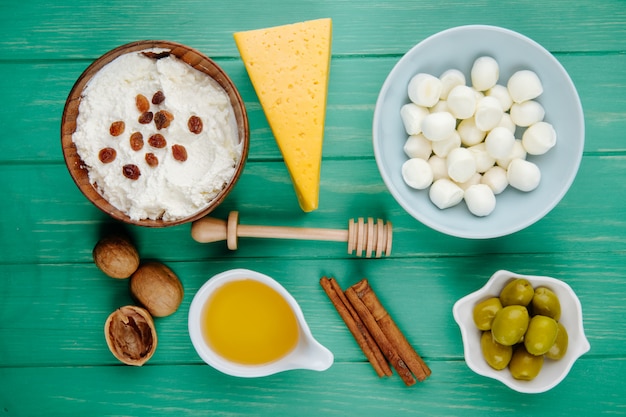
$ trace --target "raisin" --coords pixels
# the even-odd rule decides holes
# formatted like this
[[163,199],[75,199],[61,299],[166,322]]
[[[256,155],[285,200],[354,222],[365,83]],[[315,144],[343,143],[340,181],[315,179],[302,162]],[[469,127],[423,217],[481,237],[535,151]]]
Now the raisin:
[[161,130],[162,128],[166,128],[170,126],[170,122],[174,119],[174,116],[169,112],[165,110],[162,110],[157,112],[154,116],[154,120],[157,130]]
[[116,121],[111,124],[111,125],[109,130],[111,135],[114,136],[118,136],[122,134],[124,132],[125,128],[125,123],[122,121]]
[[153,113],[148,111],[141,114],[138,119],[138,122],[142,124],[147,124],[151,122],[153,118]]
[[165,137],[162,135],[157,133],[157,134],[152,135],[148,140],[148,142],[152,147],[157,148],[164,148],[167,144]]
[[147,153],[145,156],[146,163],[151,167],[154,167],[158,165],[158,158],[152,153]]
[[188,127],[191,133],[197,134],[201,133],[203,128],[203,124],[201,118],[197,116],[191,116],[188,121]]
[[140,94],[138,94],[135,99],[137,110],[138,108],[139,112],[143,113],[148,111],[150,107],[150,104],[148,100],[144,95]]
[[133,164],[128,164],[123,166],[123,175],[127,178],[133,180],[137,180],[141,174],[138,166]]
[[144,143],[143,139],[143,135],[139,132],[135,132],[131,135],[130,140],[130,145],[132,150],[137,151],[141,150],[143,147]]
[[153,104],[158,105],[162,103],[165,99],[164,93],[163,92],[159,90],[153,95],[152,100],[151,100]]
[[183,162],[187,160],[187,153],[186,148],[182,145],[176,144],[172,146],[172,152],[174,159]]
[[157,60],[170,56],[170,51],[156,52],[149,51],[145,51],[141,53],[146,57],[151,58]]
[[116,156],[116,150],[112,148],[108,147],[100,150],[99,154],[99,158],[101,162],[106,164],[111,162],[115,160]]

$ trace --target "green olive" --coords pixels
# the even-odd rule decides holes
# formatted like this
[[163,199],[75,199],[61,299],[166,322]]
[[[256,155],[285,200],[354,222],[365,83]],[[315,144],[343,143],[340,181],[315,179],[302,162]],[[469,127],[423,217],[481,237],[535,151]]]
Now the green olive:
[[558,330],[555,342],[549,350],[545,355],[548,359],[558,360],[564,357],[567,351],[568,345],[568,334],[563,324],[559,322],[558,325]]
[[481,349],[485,360],[494,370],[501,370],[507,367],[512,356],[512,346],[504,346],[493,340],[492,334],[488,331],[484,331],[481,336]]
[[532,306],[534,314],[538,314],[550,317],[557,321],[560,319],[561,313],[561,307],[559,299],[553,291],[545,287],[539,287],[535,289],[534,296],[532,300]]
[[521,278],[517,278],[509,282],[502,290],[499,297],[503,306],[516,305],[527,306],[532,300],[534,293],[533,287],[528,280]]
[[502,305],[499,298],[495,297],[492,297],[481,302],[476,305],[473,311],[473,316],[474,322],[479,330],[490,330],[491,328],[492,322],[495,315],[502,307]]
[[553,346],[556,340],[558,329],[558,325],[556,321],[549,317],[541,315],[535,315],[530,320],[527,331],[524,337],[524,345],[529,353],[535,355],[544,355]]
[[543,355],[536,356],[527,352],[523,345],[519,345],[514,351],[509,365],[509,369],[514,379],[521,380],[532,380],[538,375],[542,367],[544,359]]
[[506,346],[511,346],[521,341],[525,334],[529,324],[529,315],[526,307],[518,305],[505,306],[497,312],[493,320],[491,331],[495,340],[499,343]]

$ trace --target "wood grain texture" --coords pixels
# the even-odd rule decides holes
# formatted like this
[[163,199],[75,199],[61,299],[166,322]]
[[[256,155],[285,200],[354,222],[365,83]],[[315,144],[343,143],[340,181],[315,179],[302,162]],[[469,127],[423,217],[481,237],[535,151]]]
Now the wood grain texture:
[[[22,59],[95,58],[120,44],[141,39],[166,39],[183,43],[216,57],[230,57],[237,56],[232,34],[236,30],[246,30],[323,17],[333,18],[333,53],[354,55],[373,54],[402,54],[421,39],[449,27],[471,24],[490,24],[503,26],[532,37],[551,51],[623,51],[626,47],[625,29],[623,23],[626,18],[623,2],[619,0],[602,1],[586,0],[577,2],[575,8],[565,1],[552,1],[539,5],[532,0],[510,1],[485,0],[471,3],[459,1],[440,2],[403,0],[392,3],[377,1],[352,2],[348,0],[334,1],[307,0],[303,1],[277,0],[270,5],[250,5],[247,1],[205,3],[192,0],[182,0],[175,3],[159,0],[148,5],[119,0],[103,3],[94,3],[88,0],[41,1],[25,3],[17,0],[3,2],[0,27],[6,28],[0,59]],[[553,18],[560,22],[555,27]]]
[[[497,415],[620,415],[623,411],[622,389],[616,384],[605,384],[607,379],[618,381],[626,370],[626,361],[592,359],[576,363],[568,379],[546,394],[530,396],[518,393],[467,371],[463,361],[432,361],[433,375],[425,382],[406,388],[397,375],[386,379],[378,379],[368,363],[337,362],[325,373],[298,371],[245,381],[224,375],[205,366],[185,365],[143,367],[139,369],[120,366],[94,367],[73,367],[9,368],[0,369],[0,378],[12,380],[15,394],[3,401],[0,416],[50,416],[50,410],[58,410],[60,415],[71,417],[88,415],[223,416],[293,415],[314,416],[380,416],[385,415],[404,416],[425,415],[448,416],[468,415],[472,416]],[[590,391],[589,386],[604,385],[604,389]],[[37,402],[33,402],[34,390],[38,391]],[[328,388],[331,380],[333,389]]]
[[[47,62],[34,65],[26,63],[4,63],[0,61],[0,89],[7,100],[15,104],[4,109],[3,118],[16,121],[5,126],[6,136],[23,138],[19,141],[5,141],[5,152],[0,154],[0,162],[17,161],[21,163],[61,161],[60,142],[60,119],[66,99],[75,81],[88,66],[91,61]],[[375,103],[380,89],[387,75],[397,61],[397,57],[348,57],[332,60],[323,157],[336,159],[373,158],[371,127]],[[624,142],[616,139],[622,131],[626,131],[626,71],[616,70],[626,67],[626,57],[622,54],[597,56],[557,54],[557,58],[569,73],[577,88],[585,112],[586,133],[585,152],[623,152],[626,148]],[[249,157],[253,160],[278,159],[280,154],[241,60],[216,60],[217,64],[221,66],[231,78],[245,101],[253,140]],[[363,65],[367,71],[356,70]],[[49,85],[56,85],[51,91]]]
[[[255,259],[215,258],[202,262],[165,262],[182,280],[185,294],[180,310],[172,316],[155,319],[160,341],[151,365],[202,363],[194,352],[186,330],[187,314],[193,295],[211,276],[232,268],[251,268],[274,277],[298,300],[315,336],[332,350],[338,361],[360,361],[365,359],[319,286],[319,277],[333,275],[344,289],[366,277],[397,324],[427,362],[448,359],[461,360],[463,355],[459,330],[451,315],[452,306],[457,299],[480,288],[496,270],[506,268],[522,274],[549,275],[566,281],[579,295],[583,309],[586,331],[592,347],[589,357],[619,356],[624,354],[626,307],[623,302],[626,284],[620,277],[623,254],[578,254],[533,256],[531,265],[527,255],[494,255],[456,260],[448,257],[415,259],[337,260],[300,259],[296,262]],[[90,263],[67,265],[3,266],[3,293],[7,301],[0,308],[4,322],[0,330],[0,366],[93,366],[117,363],[103,342],[103,325],[108,315],[118,307],[132,302],[128,290],[128,281],[110,279]],[[33,345],[34,333],[48,341],[42,345]],[[33,304],[27,309],[22,308],[26,293]]]
[[[0,295],[0,416],[195,416],[292,415],[369,416],[390,415],[472,416],[521,414],[537,416],[626,415],[622,378],[626,370],[626,148],[626,3],[622,0],[544,1],[419,1],[277,0],[269,2],[183,0],[176,2],[5,0],[0,5],[0,88],[2,92],[0,174]],[[433,231],[406,214],[386,190],[373,157],[371,128],[374,105],[381,85],[399,58],[417,42],[443,29],[464,24],[492,24],[515,30],[541,43],[563,64],[577,87],[585,114],[586,143],[579,174],[567,195],[552,212],[531,227],[507,237],[475,241],[449,237]],[[74,184],[64,164],[60,138],[61,114],[68,94],[80,74],[98,57],[121,44],[142,39],[163,39],[186,44],[215,59],[235,83],[247,106],[252,138],[248,162],[236,189],[212,215],[225,219],[231,210],[239,210],[242,223],[284,226],[344,229],[348,218],[375,217],[393,222],[393,255],[380,259],[362,259],[346,254],[345,243],[239,238],[237,251],[229,251],[224,242],[203,245],[191,239],[189,225],[156,230],[118,224],[87,201]],[[460,333],[451,313],[454,301],[479,288],[498,269],[553,276],[570,284],[580,297],[591,350],[576,363],[567,378],[553,390],[539,395],[521,395],[494,381],[475,374],[464,364]],[[305,214],[299,209],[288,174],[234,43],[233,32],[323,17],[333,18],[333,50],[321,182],[320,210]],[[236,267],[254,269],[276,278],[298,301],[315,337],[335,354],[335,364],[326,372],[294,371],[256,380],[227,377],[205,365],[194,351],[187,332],[187,313],[194,294],[211,275]],[[93,265],[91,251],[100,236],[117,228],[131,235],[143,260],[162,260],[180,276],[186,293],[178,312],[156,321],[160,345],[150,362],[140,369],[123,366],[108,352],[103,335],[104,320],[113,309],[131,302],[127,281],[109,279]],[[422,355],[434,374],[408,390],[397,375],[379,379],[318,284],[321,276],[334,276],[344,288],[366,277],[406,337]]]
[[[283,161],[249,163],[234,191],[212,215],[225,218],[230,210],[239,210],[242,217],[259,224],[310,227],[344,228],[349,217],[371,216],[391,221],[394,226],[393,257],[434,256],[449,254],[477,256],[486,253],[541,253],[623,251],[626,246],[626,221],[623,215],[626,205],[626,181],[602,181],[626,170],[626,156],[589,156],[584,158],[577,178],[570,191],[554,210],[534,225],[513,235],[486,241],[455,239],[431,230],[407,215],[387,192],[373,160],[325,161],[322,169],[321,210],[307,215],[300,212]],[[0,165],[0,173],[5,179],[0,185],[0,195],[11,195],[13,204],[4,207],[0,230],[3,238],[0,262],[10,263],[91,261],[91,250],[99,234],[106,232],[109,219],[86,200],[74,185],[64,165],[12,165]],[[186,260],[201,260],[211,255],[228,252],[224,243],[200,244],[190,239],[190,225],[181,225],[167,230],[153,231],[140,228],[126,228],[138,241],[143,253],[149,256],[161,255],[167,259]],[[287,257],[345,257],[345,244],[331,242],[315,245],[316,251],[310,252],[312,243],[278,240],[269,245],[264,241],[241,238],[236,257],[276,256],[281,252]],[[176,239],[177,245],[163,247],[162,241],[169,238]],[[581,233],[571,233],[578,228],[584,228]]]

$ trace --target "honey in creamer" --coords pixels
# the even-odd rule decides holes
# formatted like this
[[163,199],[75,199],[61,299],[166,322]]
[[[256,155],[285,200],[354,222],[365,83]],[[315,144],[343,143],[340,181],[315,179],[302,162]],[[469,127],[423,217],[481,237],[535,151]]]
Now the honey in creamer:
[[252,279],[244,279],[227,283],[215,290],[204,307],[202,314],[202,329],[205,340],[216,353],[230,361],[247,365],[256,365],[265,364],[279,359],[293,350],[298,341],[299,328],[296,317],[287,301],[276,291],[267,285]]

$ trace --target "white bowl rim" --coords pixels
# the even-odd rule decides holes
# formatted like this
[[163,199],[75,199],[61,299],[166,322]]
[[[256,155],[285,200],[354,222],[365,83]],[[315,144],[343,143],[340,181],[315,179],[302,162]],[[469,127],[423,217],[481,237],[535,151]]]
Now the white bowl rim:
[[471,30],[484,31],[491,31],[506,34],[522,40],[544,52],[546,57],[561,74],[566,82],[570,87],[576,99],[576,114],[573,118],[578,122],[576,128],[582,135],[576,155],[576,159],[571,161],[573,174],[567,180],[559,191],[553,195],[551,201],[540,210],[522,222],[502,228],[495,232],[473,231],[460,231],[441,223],[433,221],[418,212],[413,212],[410,205],[396,188],[389,176],[385,171],[381,158],[376,157],[376,162],[381,176],[386,186],[398,204],[412,216],[427,226],[435,230],[451,236],[470,239],[485,239],[501,237],[512,234],[532,225],[541,219],[553,209],[562,199],[568,191],[574,181],[581,162],[584,148],[585,124],[581,101],[577,90],[571,78],[563,66],[552,54],[536,41],[515,31],[498,26],[474,24],[452,27],[436,33],[420,41],[406,52],[394,66],[386,78],[380,91],[375,106],[373,118],[373,146],[375,155],[380,154],[380,141],[376,139],[378,133],[376,127],[380,122],[382,104],[395,76],[406,57],[421,47],[426,43],[455,32]]
[[[523,393],[540,393],[550,390],[561,382],[567,375],[578,358],[588,352],[591,347],[584,330],[582,308],[580,301],[569,284],[553,277],[521,274],[505,270],[498,270],[490,278],[483,287],[459,299],[453,306],[453,316],[459,327],[462,337],[464,352],[464,358],[467,365],[471,370],[480,375],[498,380],[513,390]],[[481,357],[481,364],[475,361],[470,352],[477,351],[480,355],[480,348],[470,346],[469,331],[481,332],[474,327],[473,319],[471,315],[474,304],[490,295],[497,295],[499,291],[494,291],[494,287],[503,286],[505,281],[512,278],[526,278],[533,286],[544,285],[554,290],[558,289],[566,292],[570,296],[570,300],[574,307],[576,329],[571,329],[568,325],[568,333],[574,334],[574,330],[578,335],[578,343],[573,345],[570,343],[566,357],[560,360],[565,365],[560,373],[553,379],[543,385],[537,384],[537,379],[530,381],[516,380],[512,378],[507,370],[497,371],[487,365]]]

